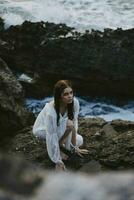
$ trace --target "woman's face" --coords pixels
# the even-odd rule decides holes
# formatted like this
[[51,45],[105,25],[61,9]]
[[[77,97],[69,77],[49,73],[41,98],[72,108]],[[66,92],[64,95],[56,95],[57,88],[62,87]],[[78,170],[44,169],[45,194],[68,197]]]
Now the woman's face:
[[72,103],[73,99],[73,91],[71,87],[68,87],[64,89],[61,95],[61,99],[62,103],[67,104],[68,104]]

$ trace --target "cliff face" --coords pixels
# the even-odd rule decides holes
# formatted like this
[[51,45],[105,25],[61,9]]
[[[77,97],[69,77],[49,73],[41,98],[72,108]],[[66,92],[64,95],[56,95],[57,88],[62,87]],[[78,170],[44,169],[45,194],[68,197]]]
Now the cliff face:
[[104,32],[96,31],[89,32],[87,31],[83,34],[79,33],[63,24],[56,25],[52,23],[39,22],[39,23],[24,22],[22,25],[12,26],[8,29],[1,32],[0,37],[0,55],[7,63],[11,69],[20,73],[26,73],[37,80],[31,85],[23,83],[26,91],[26,96],[42,97],[52,93],[52,89],[55,82],[60,79],[72,79],[75,90],[79,94],[94,96],[102,96],[122,98],[134,98],[134,55],[133,53],[134,49],[134,29],[126,30],[118,29],[114,31],[110,29],[106,29]]

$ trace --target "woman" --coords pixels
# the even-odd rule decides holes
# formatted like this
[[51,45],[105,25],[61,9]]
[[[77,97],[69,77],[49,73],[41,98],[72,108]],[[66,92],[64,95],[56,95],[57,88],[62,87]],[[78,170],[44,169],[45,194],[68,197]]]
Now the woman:
[[78,127],[79,102],[73,94],[73,92],[71,84],[68,80],[60,80],[55,84],[54,89],[54,100],[53,100],[46,104],[42,111],[39,114],[34,124],[33,129],[33,134],[38,137],[42,139],[46,139],[46,142],[48,154],[50,158],[56,165],[56,169],[63,170],[65,170],[65,166],[63,160],[67,160],[68,156],[64,153],[61,151],[62,147],[63,147],[68,150],[73,151],[80,156],[82,156],[82,154],[87,154],[88,151],[83,149],[79,149],[79,148],[83,143],[83,138],[77,133]]

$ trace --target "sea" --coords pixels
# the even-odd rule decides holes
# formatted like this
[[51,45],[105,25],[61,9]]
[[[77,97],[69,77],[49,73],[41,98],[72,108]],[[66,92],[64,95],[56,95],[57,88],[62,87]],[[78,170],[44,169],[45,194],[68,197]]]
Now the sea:
[[125,29],[134,28],[134,0],[0,0],[0,14],[5,20],[6,26],[14,25],[19,24],[26,20],[36,22],[41,20],[46,21],[58,23],[65,23],[69,26],[75,27],[78,31],[83,31],[86,29],[97,29],[102,30],[105,28],[110,28],[115,29],[118,27]]
[[[26,20],[33,22],[44,21],[52,22],[57,23],[64,23],[69,26],[74,27],[78,31],[83,32],[86,30],[100,30],[102,31],[107,28],[115,29],[119,28],[126,29],[134,28],[134,0],[0,0],[0,17],[4,18],[5,24],[5,29],[12,25],[17,25],[22,23]],[[100,117],[108,121],[116,119],[120,119],[125,120],[134,121],[134,101],[133,99],[123,105],[118,105],[113,101],[109,99],[101,98],[92,99],[91,97],[78,97],[80,104],[80,116],[87,118],[88,117]],[[28,109],[38,115],[38,114],[48,101],[49,101],[54,97],[49,97],[39,100],[30,98],[26,100],[26,105]]]

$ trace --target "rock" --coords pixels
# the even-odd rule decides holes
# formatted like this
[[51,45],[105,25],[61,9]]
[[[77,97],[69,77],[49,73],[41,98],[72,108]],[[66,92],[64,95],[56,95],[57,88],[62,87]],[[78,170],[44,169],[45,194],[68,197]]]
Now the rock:
[[114,119],[111,123],[111,124],[114,128],[116,130],[122,132],[122,130],[125,131],[134,130],[134,123],[130,121],[115,120]]
[[[73,155],[69,155],[69,161],[64,162],[69,170],[76,170],[78,171],[82,169],[82,171],[88,172],[92,171],[92,164],[97,162],[97,169],[102,171],[107,168],[108,169],[132,169],[134,166],[134,131],[130,129],[129,131],[124,131],[122,128],[122,133],[114,130],[112,125],[99,119],[79,119],[79,128],[78,133],[82,135],[84,139],[84,143],[83,148],[89,149],[89,153],[82,158]],[[11,154],[25,157],[28,160],[36,163],[40,166],[46,169],[52,169],[54,166],[50,160],[47,154],[46,146],[45,141],[41,141],[34,137],[32,133],[32,127],[27,127],[18,132],[16,136],[11,139],[13,140],[8,141],[4,148],[9,154]],[[96,121],[93,126],[91,126],[91,122]],[[99,139],[96,133],[99,133]],[[88,165],[91,169],[88,170]],[[102,121],[104,122],[102,126]]]
[[30,197],[34,195],[35,191],[41,184],[41,183],[45,177],[42,176],[42,173],[43,174],[41,169],[36,167],[34,164],[28,162],[24,159],[7,155],[8,154],[0,154],[0,199],[3,200],[16,200],[18,199],[25,200],[30,198],[31,199]]
[[[102,132],[110,138],[110,137],[113,138],[113,137],[118,135],[118,132],[116,131],[115,130],[111,124],[112,123],[107,123],[107,124],[103,126]],[[125,122],[124,121],[124,123],[125,123]],[[122,126],[122,128],[123,128],[123,127]]]
[[[129,125],[129,130],[126,130],[125,125],[127,122],[123,121],[119,122],[122,123],[122,129],[121,126],[119,131],[113,126],[113,122],[109,123],[109,122],[104,124],[102,128],[102,126],[87,126],[87,121],[90,121],[90,119],[84,119],[86,120],[82,120],[82,124],[80,121],[79,132],[79,133],[83,135],[84,139],[84,147],[85,147],[89,150],[89,154],[87,160],[95,159],[96,160],[100,162],[101,164],[111,168],[119,168],[123,166],[125,168],[133,168],[134,166],[134,132],[133,127],[134,123],[132,122],[130,127]],[[96,133],[100,133],[99,138],[97,136],[96,138]],[[92,118],[91,121],[93,120]]]
[[39,172],[39,168],[37,168],[34,164],[30,163],[25,160],[21,158],[21,159],[17,157],[10,157],[9,155],[5,154],[1,154],[0,157],[0,187],[9,191],[15,192],[19,194],[28,195],[30,195],[34,190],[41,182],[42,178],[41,179],[41,175]]
[[48,176],[48,179],[46,179],[46,182],[38,192],[36,197],[33,199],[40,200],[48,199],[51,200],[62,200],[66,199],[75,200],[80,200],[84,199],[89,200],[104,200],[111,199],[118,200],[126,198],[124,199],[126,200],[133,199],[134,181],[134,177],[133,173],[113,173],[109,174],[105,174],[90,176],[85,176],[78,174],[52,174]]
[[98,117],[96,118],[88,118],[85,120],[84,118],[80,120],[80,125],[83,125],[83,122],[86,128],[99,127],[101,128],[102,127],[106,124],[106,121],[103,119]]
[[87,174],[92,173],[97,173],[102,172],[102,167],[100,163],[94,160],[90,161],[82,166],[79,170],[79,172],[80,172],[89,173]]
[[128,200],[133,199],[134,183],[134,173],[129,171],[130,172],[115,172],[95,174],[89,175],[81,173],[56,173],[53,171],[45,171],[41,168],[37,167],[24,159],[20,158],[10,157],[5,154],[3,156],[1,153],[0,158],[0,200],[15,200],[19,199],[24,200],[66,200],[64,199],[77,200],[87,199],[94,200],[104,200],[111,199],[118,200],[123,199]]
[[8,135],[12,135],[13,132],[18,130],[27,125],[34,122],[34,118],[33,114],[29,113],[24,107],[24,92],[22,87],[19,82],[18,82],[5,62],[1,59],[0,60],[0,130],[1,134],[0,137],[2,138],[4,134],[4,136]]
[[53,91],[53,85],[60,79],[68,79],[72,80],[74,88],[78,95],[82,95],[113,97],[117,98],[118,101],[134,97],[134,70],[133,66],[134,60],[133,50],[134,38],[133,40],[134,29],[126,30],[118,29],[116,30],[106,29],[102,32],[98,31],[86,32],[82,34],[63,24],[59,24],[40,22],[35,23],[31,22],[24,22],[22,25],[12,26],[3,32],[0,37],[2,44],[0,42],[0,55],[7,63],[12,70],[17,73],[24,73],[33,78],[35,73],[39,78],[32,84],[24,83],[24,87],[26,91],[26,95],[38,98],[41,98],[45,96],[52,95]]
[[[25,128],[18,132],[15,137],[14,137],[7,142],[4,147],[3,150],[7,152],[11,155],[16,155],[20,157],[24,157],[29,161],[31,161],[35,163],[41,167],[45,169],[52,169],[56,166],[55,165],[49,158],[47,152],[46,146],[46,142],[41,140],[40,140],[33,135],[32,130],[32,126]],[[69,153],[69,160],[66,162],[65,160],[66,165],[68,169],[77,169],[81,167],[85,161],[78,156],[71,155],[71,153]]]
[[34,162],[38,165],[46,169],[50,169],[54,166],[50,160],[47,154],[46,145],[45,141],[42,141],[35,137],[32,133],[32,127],[30,126],[26,128],[25,128],[18,132],[17,132],[16,136],[11,139],[10,140],[4,147],[4,151],[8,152],[11,155],[16,155],[19,157],[23,157],[29,161]]
[[1,17],[0,20],[0,33],[4,31],[4,21]]

